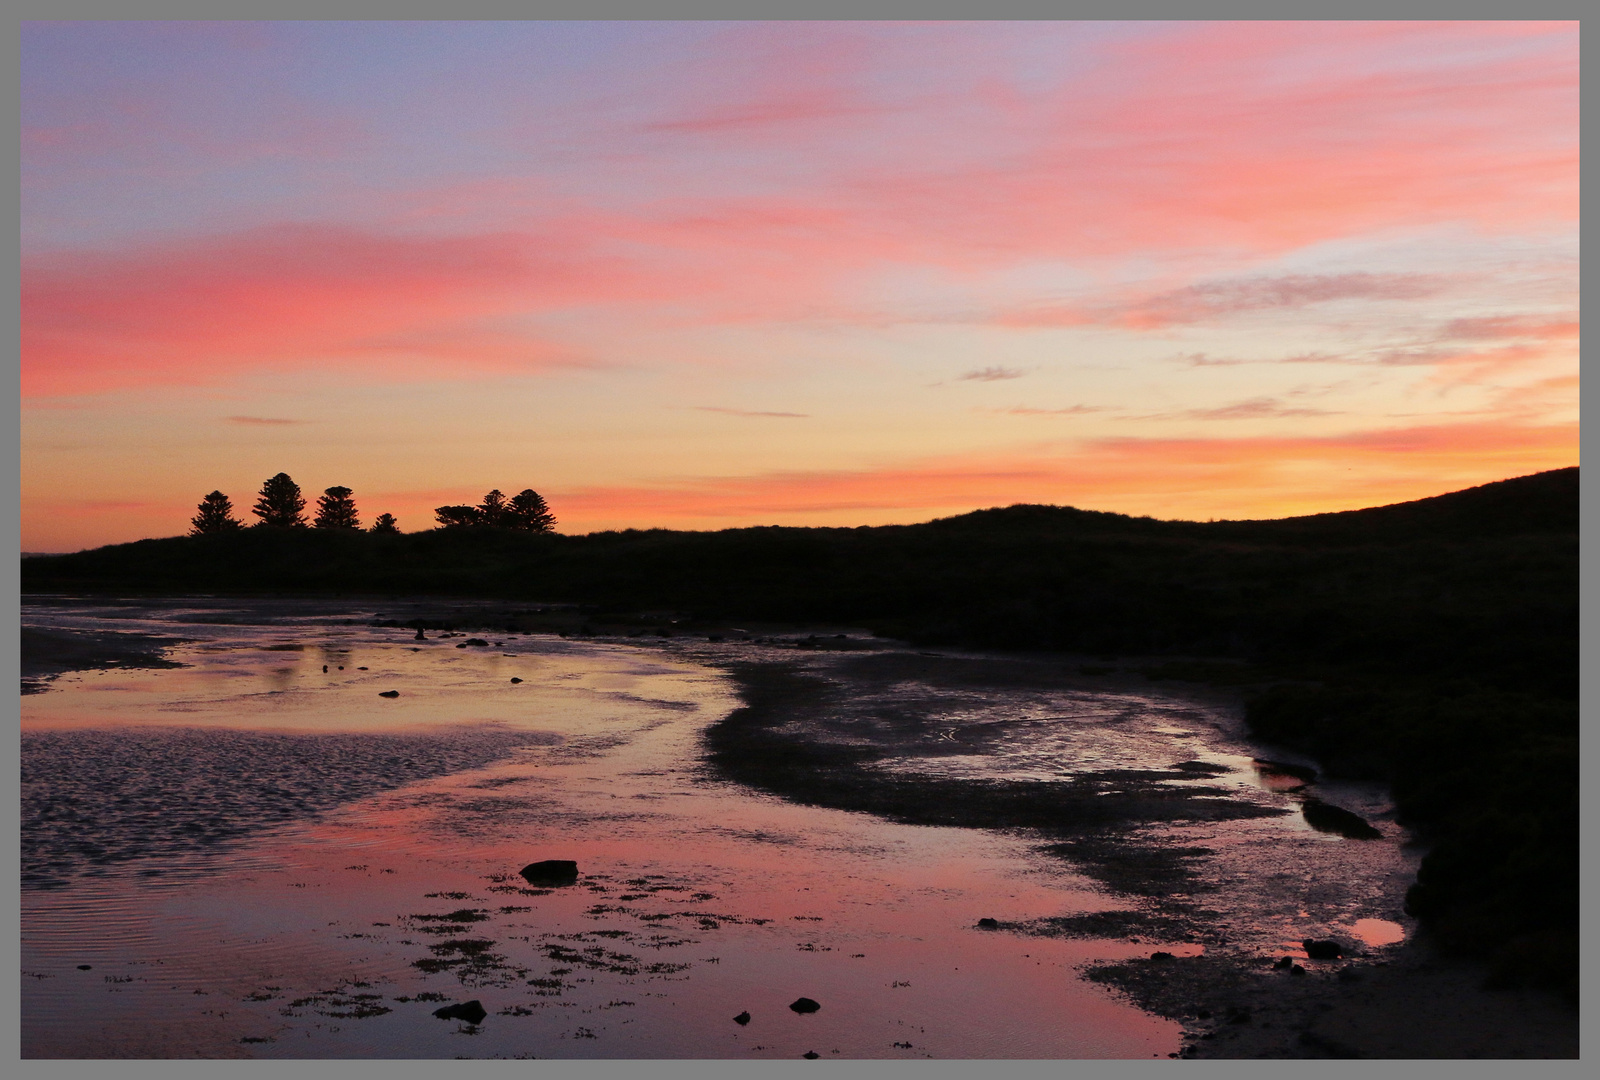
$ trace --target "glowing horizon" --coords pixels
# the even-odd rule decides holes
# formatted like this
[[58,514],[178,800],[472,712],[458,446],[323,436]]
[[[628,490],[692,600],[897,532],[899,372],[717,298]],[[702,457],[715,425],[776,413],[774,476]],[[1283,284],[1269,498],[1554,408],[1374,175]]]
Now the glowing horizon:
[[220,488],[243,518],[266,477],[288,471],[311,499],[333,484],[352,488],[364,522],[392,512],[407,532],[433,527],[432,507],[533,487],[547,498],[563,530],[906,523],[1024,501],[1185,519],[1277,517],[1392,503],[1578,463],[1578,34],[1577,23],[24,23],[22,45],[22,550],[56,551],[184,532],[203,494]]

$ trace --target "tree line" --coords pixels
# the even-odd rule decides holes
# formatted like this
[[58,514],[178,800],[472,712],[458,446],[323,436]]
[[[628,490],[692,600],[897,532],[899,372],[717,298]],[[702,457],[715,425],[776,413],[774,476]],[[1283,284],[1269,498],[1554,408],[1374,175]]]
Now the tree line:
[[[264,482],[252,512],[258,519],[254,527],[285,528],[309,528],[357,531],[363,530],[351,488],[340,486],[329,487],[317,501],[314,517],[308,522],[305,515],[306,501],[301,490],[288,474],[280,472]],[[490,491],[478,505],[439,506],[434,512],[439,526],[446,528],[487,527],[550,533],[557,522],[544,499],[531,489],[525,489],[509,499],[497,489]],[[226,534],[246,528],[245,523],[234,517],[232,500],[218,489],[204,496],[191,523],[191,536]],[[382,513],[366,531],[377,534],[397,534],[401,532],[393,514]]]

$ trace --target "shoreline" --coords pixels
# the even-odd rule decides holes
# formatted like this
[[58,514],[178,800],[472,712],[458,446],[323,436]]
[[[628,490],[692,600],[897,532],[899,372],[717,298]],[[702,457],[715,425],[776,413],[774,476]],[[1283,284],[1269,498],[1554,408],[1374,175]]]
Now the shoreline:
[[[1182,855],[1139,842],[1103,819],[1057,852],[1106,886],[1112,896],[1144,903],[1134,912],[997,927],[1024,935],[1117,938],[1151,945],[1152,958],[1084,966],[1083,974],[1154,1014],[1180,1022],[1185,1032],[1183,1058],[1258,1059],[1573,1059],[1579,1057],[1578,1010],[1553,993],[1530,989],[1485,989],[1488,966],[1441,955],[1423,938],[1410,937],[1395,946],[1356,949],[1343,961],[1298,960],[1308,974],[1298,977],[1272,966],[1287,950],[1271,955],[1234,947],[1201,905],[1170,900],[1173,883],[1190,875]],[[713,768],[742,750],[756,754],[733,768],[735,778],[800,801],[882,813],[911,822],[953,824],[966,813],[973,828],[1059,830],[1060,803],[1048,814],[1025,795],[1008,799],[991,792],[963,794],[943,784],[940,803],[918,811],[906,803],[934,791],[903,784],[852,786],[845,777],[870,757],[859,749],[773,737],[819,706],[819,693],[775,679],[770,665],[720,665],[737,679],[747,706],[731,715],[707,734]],[[1161,693],[1217,705],[1239,706],[1238,695],[1211,686],[1168,685]],[[1108,681],[1133,690],[1133,679],[1082,679],[1086,688],[1106,688]],[[1022,662],[1013,657],[960,657],[1002,668]],[[1198,941],[1205,951],[1186,956]]]
[[[1094,691],[1151,693],[1203,702],[1218,717],[1232,717],[1233,738],[1244,738],[1238,690],[1140,677],[1138,658],[1082,663],[1087,657],[912,652],[885,642],[811,637],[782,657],[732,659],[702,635],[643,641],[605,636],[597,640],[662,649],[730,673],[745,705],[707,730],[704,768],[786,799],[866,812],[905,822],[1056,834],[1063,842],[1058,854],[1096,878],[1113,896],[1138,903],[1140,918],[1103,920],[1097,929],[1062,919],[1002,927],[1017,934],[1134,940],[1173,957],[1087,965],[1083,973],[1149,1012],[1177,1021],[1185,1030],[1184,1058],[1575,1058],[1578,1054],[1577,1010],[1553,995],[1532,990],[1483,990],[1485,967],[1436,955],[1424,941],[1412,940],[1343,962],[1302,961],[1310,976],[1298,978],[1270,967],[1274,958],[1232,948],[1202,904],[1171,899],[1175,888],[1194,877],[1183,855],[1117,828],[1119,819],[1175,820],[1203,810],[1205,776],[1120,776],[1126,788],[1108,805],[1103,795],[1061,799],[1062,785],[932,783],[909,776],[886,776],[871,764],[887,750],[912,751],[926,734],[908,722],[875,743],[828,721],[826,705],[855,680],[956,672],[951,678],[1016,692],[1038,689],[1045,669],[1057,671],[1044,682]],[[24,677],[106,666],[174,666],[158,650],[179,640],[136,635],[33,631],[49,638],[24,654]],[[1193,792],[1171,796],[1173,779],[1200,781]],[[1183,945],[1204,950],[1187,956]]]

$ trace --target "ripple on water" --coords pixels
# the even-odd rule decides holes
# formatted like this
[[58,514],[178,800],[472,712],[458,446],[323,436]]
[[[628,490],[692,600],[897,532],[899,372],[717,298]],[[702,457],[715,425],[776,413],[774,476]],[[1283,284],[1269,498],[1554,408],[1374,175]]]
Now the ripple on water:
[[61,888],[78,879],[130,873],[148,876],[189,873],[204,867],[217,853],[256,833],[311,817],[330,808],[420,780],[481,767],[522,747],[559,742],[556,735],[483,725],[458,727],[449,734],[282,734],[214,728],[154,728],[25,732],[21,739],[22,886],[26,890]]

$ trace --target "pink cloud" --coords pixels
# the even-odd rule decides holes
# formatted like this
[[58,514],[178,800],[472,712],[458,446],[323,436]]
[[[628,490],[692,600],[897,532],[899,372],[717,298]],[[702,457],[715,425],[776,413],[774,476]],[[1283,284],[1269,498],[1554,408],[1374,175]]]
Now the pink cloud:
[[396,358],[410,353],[434,357],[436,370],[528,371],[575,360],[572,351],[529,334],[511,334],[492,325],[508,314],[639,293],[638,277],[617,261],[510,233],[442,238],[395,237],[329,227],[287,226],[116,254],[84,253],[44,256],[24,261],[21,297],[24,396],[81,393],[149,383],[197,384],[243,370],[296,369],[334,364],[378,366],[393,375]]

